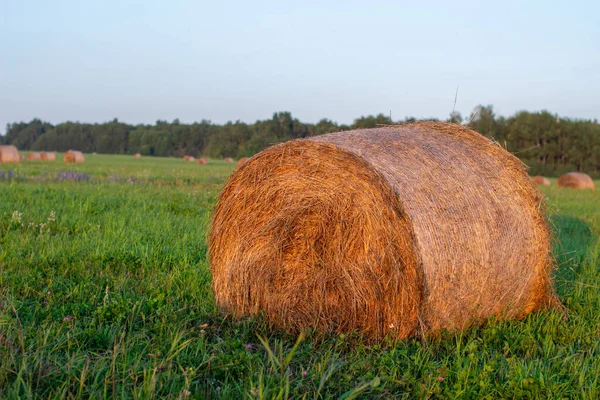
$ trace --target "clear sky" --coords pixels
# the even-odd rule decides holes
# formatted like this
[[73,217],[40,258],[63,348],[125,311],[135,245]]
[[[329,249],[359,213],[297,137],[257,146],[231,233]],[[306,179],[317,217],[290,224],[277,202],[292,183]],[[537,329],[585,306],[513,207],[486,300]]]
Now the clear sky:
[[466,117],[478,103],[493,105],[497,114],[508,116],[521,109],[533,111],[545,109],[563,116],[589,119],[600,118],[600,1],[368,1],[258,1],[0,0],[0,132],[4,133],[6,123],[39,118],[55,123],[66,121],[102,122],[115,118],[130,123],[152,123],[159,119],[189,122],[207,119],[220,123],[238,119],[249,122],[270,117],[274,111],[289,111],[302,121],[315,122],[324,117],[346,124],[362,115],[391,112],[395,120],[406,116],[446,118],[452,109],[456,87],[460,86],[456,109]]

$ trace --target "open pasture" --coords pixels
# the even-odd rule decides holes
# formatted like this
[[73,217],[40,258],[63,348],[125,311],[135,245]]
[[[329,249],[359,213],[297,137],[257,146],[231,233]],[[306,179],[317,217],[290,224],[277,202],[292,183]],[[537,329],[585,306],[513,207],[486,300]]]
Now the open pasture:
[[86,154],[84,164],[66,165],[58,152],[56,162],[25,160],[18,165],[0,165],[0,397],[17,398],[289,398],[425,398],[429,397],[468,398],[600,398],[600,192],[580,191],[553,186],[541,187],[548,201],[547,214],[555,235],[556,289],[566,312],[548,311],[533,314],[521,321],[491,322],[460,334],[447,333],[438,338],[369,344],[359,337],[335,336],[317,339],[310,334],[300,340],[269,329],[261,318],[236,322],[217,313],[210,285],[211,280],[206,255],[207,230],[219,191],[236,164],[212,160],[205,166],[179,159]]

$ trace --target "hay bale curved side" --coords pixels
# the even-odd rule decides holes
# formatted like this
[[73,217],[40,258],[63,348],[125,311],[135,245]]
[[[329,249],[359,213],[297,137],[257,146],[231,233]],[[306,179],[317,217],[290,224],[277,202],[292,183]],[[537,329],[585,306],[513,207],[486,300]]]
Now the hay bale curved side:
[[0,163],[8,163],[19,164],[21,160],[21,156],[18,151],[16,147],[11,145],[0,145]]
[[533,182],[534,183],[538,185],[545,186],[550,186],[551,184],[550,180],[547,178],[543,176],[535,176],[531,178]]
[[579,189],[588,189],[595,190],[595,185],[593,181],[590,176],[584,173],[574,172],[570,172],[560,177],[557,182],[557,186],[561,187]]
[[81,151],[72,150],[68,150],[65,154],[63,158],[64,161],[68,163],[83,163],[85,160],[84,156]]
[[56,161],[56,154],[53,152],[41,152],[40,154],[41,160],[46,161]]
[[518,159],[480,135],[461,126],[438,123],[422,123],[410,125],[335,133],[305,140],[299,140],[268,148],[235,170],[221,194],[213,220],[209,241],[214,290],[219,307],[238,316],[265,312],[272,324],[292,331],[314,326],[320,330],[348,331],[357,329],[377,339],[388,333],[403,339],[418,330],[432,332],[444,328],[462,328],[493,315],[516,319],[555,301],[549,274],[551,267],[549,233],[542,214],[542,197]]

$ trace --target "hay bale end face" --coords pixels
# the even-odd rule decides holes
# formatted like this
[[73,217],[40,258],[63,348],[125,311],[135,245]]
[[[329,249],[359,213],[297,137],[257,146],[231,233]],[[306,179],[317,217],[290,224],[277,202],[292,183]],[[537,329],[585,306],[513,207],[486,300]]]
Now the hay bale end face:
[[16,147],[11,145],[0,145],[0,163],[6,163],[19,164],[22,158],[18,151]]
[[46,161],[56,161],[56,154],[53,152],[41,152],[40,154],[41,160]]
[[224,158],[225,163],[226,162],[230,162],[230,163],[234,162],[233,158],[227,157],[228,158]]
[[198,158],[196,162],[197,164],[204,165],[208,164],[208,160],[205,158]]
[[26,158],[28,160],[32,160],[36,161],[37,160],[41,160],[42,158],[40,153],[38,152],[32,152],[28,154]]
[[84,156],[80,151],[72,150],[68,150],[65,154],[63,158],[64,161],[68,163],[83,163],[85,160]]
[[550,186],[551,184],[550,180],[547,178],[543,176],[535,176],[531,178],[534,183],[541,186]]
[[557,182],[557,186],[561,187],[577,189],[588,189],[595,190],[595,185],[593,181],[590,176],[584,173],[576,172],[570,172],[560,177]]
[[543,197],[530,180],[520,160],[481,135],[457,125],[438,123],[416,124],[336,133],[279,144],[263,151],[235,170],[221,193],[212,222],[209,249],[214,292],[219,309],[239,317],[263,312],[272,324],[292,333],[310,327],[322,332],[346,332],[357,330],[372,339],[389,335],[400,338],[441,329],[461,329],[489,317],[520,318],[555,301],[550,277],[551,267],[549,232],[542,213]]

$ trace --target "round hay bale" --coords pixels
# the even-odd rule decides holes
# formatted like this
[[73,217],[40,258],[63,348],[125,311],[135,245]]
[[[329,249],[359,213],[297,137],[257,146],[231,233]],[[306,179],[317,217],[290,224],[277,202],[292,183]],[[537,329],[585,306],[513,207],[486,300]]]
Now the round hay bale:
[[208,164],[208,160],[205,158],[198,158],[196,162],[198,164],[204,165]]
[[356,329],[372,339],[389,335],[399,338],[443,329],[461,329],[490,317],[521,318],[533,311],[555,303],[550,274],[552,266],[549,231],[543,215],[543,196],[530,180],[521,162],[501,147],[473,131],[458,125],[431,122],[337,133],[279,144],[262,151],[234,171],[219,197],[209,238],[209,250],[214,292],[219,309],[238,317],[263,313],[273,325],[293,333],[309,327],[321,332],[348,332]]
[[28,160],[41,160],[41,154],[38,152],[32,152],[28,154],[26,158]]
[[236,167],[239,167],[238,168],[247,162],[250,159],[247,157],[243,157],[239,159],[237,163]]
[[191,156],[189,156],[187,161],[191,162],[195,162],[196,158],[195,160],[195,157]]
[[0,163],[8,163],[19,164],[22,158],[22,155],[20,155],[16,147],[11,145],[0,145]]
[[184,161],[189,161],[190,157],[191,156],[185,155],[183,157]]
[[135,158],[140,158],[142,157],[140,153],[136,153],[132,156]]
[[550,186],[551,184],[550,180],[547,178],[543,176],[536,176],[532,177],[532,180],[535,184],[543,186]]
[[593,181],[590,176],[584,173],[576,172],[570,172],[560,177],[557,182],[557,186],[560,187],[579,189],[588,189],[595,190],[595,185]]
[[46,161],[56,161],[56,154],[53,152],[41,152],[40,155],[41,156],[41,160]]
[[64,161],[68,163],[83,163],[85,160],[84,156],[80,151],[72,150],[68,150],[65,154],[63,158]]
[[223,159],[225,160],[223,161],[228,162],[234,162],[233,158],[229,157]]

